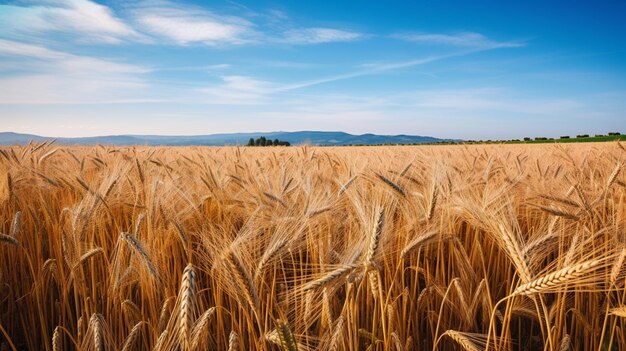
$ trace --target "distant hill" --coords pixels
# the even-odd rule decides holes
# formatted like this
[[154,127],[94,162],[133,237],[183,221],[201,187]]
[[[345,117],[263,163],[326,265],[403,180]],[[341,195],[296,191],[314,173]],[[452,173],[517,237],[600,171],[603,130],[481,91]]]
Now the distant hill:
[[442,141],[451,141],[447,139],[442,139],[426,136],[404,135],[381,135],[371,134],[355,135],[343,132],[309,131],[299,131],[297,132],[237,133],[188,136],[131,135],[117,135],[73,138],[58,138],[9,132],[0,132],[0,145],[26,144],[30,141],[38,142],[55,139],[57,143],[71,145],[91,145],[95,144],[116,145],[158,145],[179,146],[202,145],[212,146],[229,145],[246,145],[249,139],[264,136],[269,139],[277,139],[289,142],[293,145],[303,144],[320,145],[349,145],[398,144],[431,143]]

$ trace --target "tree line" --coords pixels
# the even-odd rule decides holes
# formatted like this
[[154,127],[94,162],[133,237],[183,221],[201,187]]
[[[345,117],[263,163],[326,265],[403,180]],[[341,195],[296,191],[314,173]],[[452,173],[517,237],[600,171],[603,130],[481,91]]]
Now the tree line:
[[254,138],[250,138],[248,142],[247,146],[290,146],[290,143],[287,141],[283,141],[276,139],[272,140],[267,138],[263,136],[260,137],[255,139]]

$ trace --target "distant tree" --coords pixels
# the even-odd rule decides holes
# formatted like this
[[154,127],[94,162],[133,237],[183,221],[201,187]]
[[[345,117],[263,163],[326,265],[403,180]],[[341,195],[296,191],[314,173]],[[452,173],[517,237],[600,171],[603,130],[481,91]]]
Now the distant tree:
[[577,135],[577,138],[587,138],[590,136],[587,134],[580,134],[582,135]]
[[619,132],[609,132],[608,135],[611,136],[619,136],[622,134]]
[[255,139],[251,138],[250,138],[247,145],[250,146],[290,146],[290,143],[286,141],[282,141],[278,139],[273,139],[275,140],[268,139],[264,136]]
[[560,139],[568,139],[571,137],[567,136],[560,136]]
[[529,137],[524,137],[523,140],[525,141],[529,141],[532,139]]

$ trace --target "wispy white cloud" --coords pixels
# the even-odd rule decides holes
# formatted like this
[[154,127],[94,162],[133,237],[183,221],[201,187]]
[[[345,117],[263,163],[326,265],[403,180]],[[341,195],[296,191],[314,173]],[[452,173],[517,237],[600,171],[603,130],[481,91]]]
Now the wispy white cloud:
[[348,42],[358,40],[363,38],[366,36],[359,32],[343,30],[331,28],[303,28],[301,29],[294,29],[288,30],[283,33],[282,37],[278,39],[281,42],[292,44],[317,44],[335,42]]
[[464,32],[453,34],[429,33],[400,33],[392,35],[393,38],[399,39],[411,42],[429,44],[443,45],[461,47],[486,49],[507,48],[520,47],[526,45],[522,42],[508,42],[491,39],[482,34],[474,32]]
[[0,39],[0,55],[12,59],[20,58],[21,67],[26,68],[41,68],[45,70],[59,74],[80,74],[84,75],[95,73],[99,75],[110,74],[136,74],[147,73],[151,69],[141,66],[107,60],[106,59],[75,55],[60,51],[50,49],[42,46],[30,44],[9,40]]
[[[300,28],[287,23],[287,29],[277,29],[272,23],[254,22],[250,19],[240,16],[219,14],[200,7],[166,1],[153,1],[137,7],[132,11],[134,19],[139,29],[149,33],[154,36],[161,37],[179,45],[198,44],[214,45],[269,44],[278,43],[296,45],[321,44],[335,42],[347,42],[362,39],[365,35],[358,32],[339,29],[322,27]],[[279,17],[284,21],[288,22],[286,13],[273,11],[270,16],[256,16],[256,20]]]
[[0,89],[3,93],[0,97],[0,104],[39,104],[113,102],[146,100],[146,91],[147,85],[142,76],[151,69],[141,66],[87,56],[80,56],[35,45],[0,39],[0,59],[20,67],[22,71],[18,74],[0,78]]
[[67,58],[68,54],[56,51],[40,46],[28,44],[10,40],[0,39],[0,56],[11,56],[30,57],[42,59],[57,60]]
[[196,6],[184,5],[164,1],[156,3],[150,2],[134,8],[131,13],[139,28],[155,36],[160,37],[180,45],[199,43],[210,45],[227,44],[242,44],[251,42],[259,35],[254,28],[253,23],[241,17],[220,15]]
[[118,43],[125,39],[139,40],[143,37],[129,25],[115,15],[113,11],[108,7],[89,0],[53,0],[42,2],[22,2],[0,5],[0,23],[2,23],[1,36],[13,36],[55,33],[61,33],[83,41],[114,43]]
[[303,28],[290,22],[286,13],[274,10],[263,16],[246,11],[232,15],[225,14],[196,5],[168,0],[147,0],[120,5],[117,13],[110,7],[91,0],[24,0],[13,3],[0,5],[0,37],[19,40],[63,40],[70,38],[83,42],[111,43],[132,42],[159,44],[189,45],[194,44],[217,46],[252,44],[279,44],[299,45],[354,41],[364,38],[363,33],[333,28],[319,27]]

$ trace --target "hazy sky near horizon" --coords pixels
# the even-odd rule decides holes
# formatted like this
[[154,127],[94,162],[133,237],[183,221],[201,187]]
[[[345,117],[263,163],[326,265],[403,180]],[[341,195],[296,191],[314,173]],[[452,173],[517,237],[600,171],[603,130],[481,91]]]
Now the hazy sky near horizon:
[[410,134],[469,139],[489,139],[605,133],[611,131],[626,132],[626,1],[468,1],[210,1],[147,0],[143,1],[38,0],[0,1],[0,130],[51,136],[83,136],[117,134],[155,134],[182,135],[256,131],[339,130],[353,133]]

